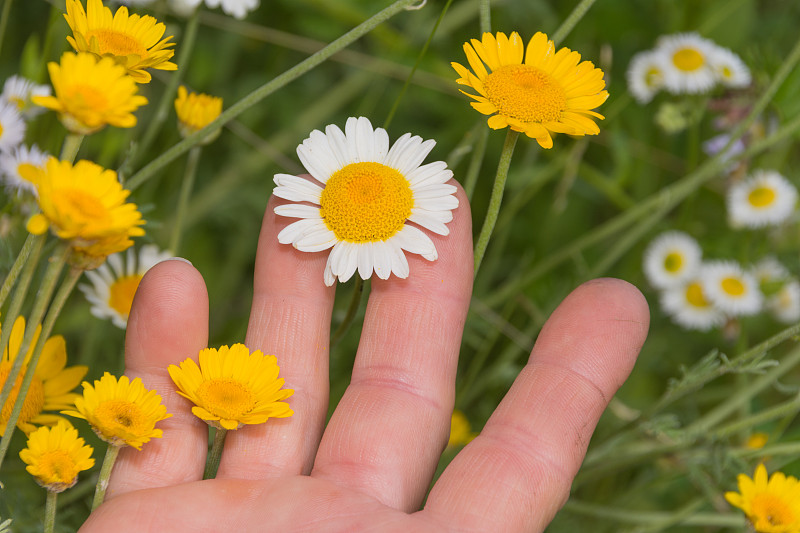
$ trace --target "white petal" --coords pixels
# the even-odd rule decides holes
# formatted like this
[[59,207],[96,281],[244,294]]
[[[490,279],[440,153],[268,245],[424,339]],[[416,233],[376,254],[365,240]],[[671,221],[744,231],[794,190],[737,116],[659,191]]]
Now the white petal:
[[393,241],[403,249],[409,252],[421,255],[425,258],[432,261],[437,259],[438,255],[434,244],[430,238],[423,232],[417,228],[406,224],[401,231],[394,235],[391,239]]
[[409,266],[406,258],[401,248],[392,241],[387,241],[387,247],[389,251],[392,267],[392,272],[399,278],[404,279],[408,277],[409,273]]
[[332,151],[325,134],[318,130],[313,130],[310,135],[309,138],[305,139],[302,144],[297,147],[297,154],[304,166],[313,177],[322,183],[325,183],[332,173],[340,169],[342,165],[339,164],[335,155]]
[[453,210],[458,207],[459,203],[457,197],[450,195],[447,196],[434,198],[425,198],[415,199],[414,203],[414,207],[431,211],[436,211]]
[[433,211],[416,207],[411,210],[411,214],[418,214],[423,216],[432,218],[432,219],[443,223],[447,223],[453,220],[453,215],[451,210]]
[[429,230],[440,235],[449,235],[449,228],[443,223],[421,212],[413,213],[408,219],[408,220],[420,225]]
[[390,142],[388,134],[386,130],[382,128],[376,128],[374,132],[374,144],[373,148],[374,152],[373,156],[375,161],[383,164],[389,151],[389,146]]
[[360,248],[360,245],[346,242],[341,242],[336,246],[341,246],[341,254],[337,262],[338,270],[333,271],[337,275],[340,282],[344,282],[350,279],[356,271],[358,266],[358,256]]
[[319,207],[296,204],[288,204],[286,205],[276,206],[274,210],[275,213],[282,216],[297,218],[308,218],[321,219],[320,211]]
[[411,146],[421,144],[421,138],[418,136],[414,136],[410,133],[406,133],[397,139],[391,147],[388,153],[384,164],[393,168],[397,169],[400,163],[399,162],[410,145]]
[[392,272],[392,259],[390,253],[390,246],[384,241],[372,242],[373,261],[374,273],[381,279],[387,280]]
[[361,278],[365,280],[370,278],[373,272],[374,262],[374,257],[373,247],[371,242],[367,242],[358,244],[358,271]]
[[328,125],[326,128],[326,138],[331,150],[339,165],[339,169],[353,162],[350,156],[346,137],[340,128],[334,125]]
[[286,174],[276,174],[273,179],[277,186],[273,191],[274,195],[287,200],[294,201],[307,201],[319,204],[321,195],[323,189],[311,181],[299,177]]
[[327,229],[321,219],[304,219],[291,223],[278,233],[278,241],[282,244],[290,244],[295,242],[307,234],[319,230],[321,228]]
[[338,241],[334,233],[326,227],[325,228],[307,232],[298,239],[294,240],[294,245],[298,250],[306,252],[318,252],[333,247]]
[[434,184],[445,183],[453,176],[453,172],[447,168],[447,164],[442,161],[436,161],[420,166],[406,175],[406,177],[413,188],[423,187]]
[[416,188],[413,190],[414,200],[419,199],[442,198],[453,195],[458,190],[454,185],[446,184],[436,184],[420,188]]
[[324,282],[326,286],[332,286],[336,280],[336,278],[333,274],[331,268],[331,255],[329,254],[325,269],[324,270]]
[[396,168],[405,176],[420,166],[425,159],[436,144],[435,140],[427,140],[420,144],[413,152],[409,152],[400,162],[401,166]]

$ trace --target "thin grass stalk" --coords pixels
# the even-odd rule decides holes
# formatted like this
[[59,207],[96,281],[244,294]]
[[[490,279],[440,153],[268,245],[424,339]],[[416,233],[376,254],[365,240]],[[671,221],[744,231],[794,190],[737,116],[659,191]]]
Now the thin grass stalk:
[[219,117],[198,131],[177,143],[156,158],[131,177],[127,184],[128,190],[134,190],[153,177],[155,173],[204,139],[212,132],[222,127],[227,123],[274,92],[311,70],[339,51],[345,48],[379,25],[418,0],[398,0],[389,6],[371,17],[364,22],[332,42],[324,48],[256,89],[222,112]]
[[[464,181],[464,187],[467,198],[471,201],[479,177],[485,154],[490,129],[483,124],[477,132],[475,141],[473,145],[471,157]],[[484,119],[480,119],[481,124]]]
[[[42,329],[29,361],[14,407],[7,423],[5,432],[0,443],[0,467],[1,467],[9,446],[13,431],[19,417],[25,398],[30,386],[46,342],[52,331],[55,321],[83,271],[72,267],[63,281],[51,304],[46,317],[42,325]],[[26,352],[21,349],[17,357],[23,359]],[[38,321],[32,324],[38,325]]]
[[474,259],[474,275],[476,278],[495,225],[501,205],[508,173],[515,145],[519,135],[519,133],[508,128],[507,135],[502,150],[499,161],[488,209],[478,238],[475,246]]
[[185,225],[185,221],[187,209],[195,180],[199,161],[202,151],[202,146],[198,145],[191,148],[188,155],[186,167],[181,185],[177,207],[169,250],[174,255],[179,255],[179,248],[182,232]]
[[491,17],[490,0],[479,0],[479,24],[481,33],[491,32]]
[[[4,406],[9,399],[12,390],[21,370],[36,329],[43,317],[51,298],[68,253],[68,248],[64,245],[53,257],[44,275],[30,315],[26,324],[26,328],[20,348],[0,393],[0,406]],[[5,434],[10,435],[13,431],[13,425],[9,421],[6,426]],[[19,396],[16,403],[21,404]],[[2,455],[0,455],[0,464],[2,464]],[[10,327],[4,329],[10,330]]]
[[5,0],[3,7],[2,14],[0,14],[0,51],[2,50],[2,46],[4,39],[8,22],[10,16],[11,6],[14,0]]
[[[36,236],[29,233],[9,272],[0,288],[0,309],[2,309],[6,299],[17,280],[17,278],[25,265],[28,259],[32,254],[34,249],[38,244],[38,249],[41,250],[41,245],[46,238],[43,236]],[[0,348],[4,345],[0,342]],[[39,259],[33,259],[34,262]]]
[[400,103],[405,95],[412,80],[423,58],[426,54],[432,40],[435,35],[437,30],[453,0],[447,0],[429,35],[417,57],[414,64],[390,110],[383,125],[384,130],[388,128],[398,108]]
[[63,143],[60,156],[60,160],[65,161],[74,162],[85,135],[73,133],[68,133]]
[[751,432],[753,427],[757,427],[765,423],[787,416],[795,416],[800,410],[800,395],[795,395],[795,397],[782,403],[754,414],[738,419],[734,422],[720,428],[713,432],[713,437],[725,438],[730,436],[737,432]]
[[556,46],[567,36],[593,5],[596,0],[582,0],[573,10],[570,14],[553,34],[551,39]]
[[178,86],[182,80],[185,68],[188,64],[195,44],[199,21],[199,8],[194,10],[187,23],[176,60],[176,64],[180,67],[169,78],[155,112],[147,127],[140,141],[133,147],[133,152],[123,164],[119,170],[120,176],[125,176],[133,167],[141,154],[146,153],[160,131],[164,122],[169,116],[171,107],[174,102]]
[[[615,508],[604,505],[591,504],[571,499],[564,505],[563,511],[596,518],[609,518],[623,523],[644,524],[665,522],[674,518],[674,512],[643,511]],[[719,527],[744,527],[744,517],[732,514],[728,515],[713,513],[694,513],[684,517],[680,524],[686,526]]]

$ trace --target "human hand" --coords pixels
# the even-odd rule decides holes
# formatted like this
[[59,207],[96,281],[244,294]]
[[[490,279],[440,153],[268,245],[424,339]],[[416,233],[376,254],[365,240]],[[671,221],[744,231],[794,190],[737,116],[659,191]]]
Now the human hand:
[[81,532],[356,531],[542,531],[566,500],[597,420],[631,369],[648,330],[648,308],[641,294],[628,283],[608,278],[585,283],[568,296],[543,327],[529,361],[481,433],[454,458],[421,505],[448,435],[459,349],[472,287],[471,226],[467,201],[461,189],[449,237],[430,235],[440,255],[434,263],[409,254],[410,278],[374,279],[350,384],[327,426],[329,338],[334,289],[322,284],[326,254],[303,253],[277,242],[277,233],[293,220],[275,215],[272,209],[284,201],[272,197],[266,212],[257,252],[253,301],[245,345],[277,356],[286,387],[296,390],[289,400],[295,415],[229,432],[216,479],[202,480],[208,444],[208,426],[190,412],[189,402],[178,395],[166,369],[208,346],[208,298],[202,277],[191,265],[171,260],[153,267],[141,283],[128,324],[126,344],[127,376],[141,377],[146,387],[158,390],[172,417],[158,423],[164,438],[151,440],[142,450],[123,449],[115,465],[105,503],[90,515]]

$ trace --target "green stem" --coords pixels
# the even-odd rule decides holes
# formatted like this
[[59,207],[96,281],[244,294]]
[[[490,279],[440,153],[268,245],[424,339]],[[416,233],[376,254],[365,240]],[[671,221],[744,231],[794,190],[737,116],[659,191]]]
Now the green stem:
[[475,246],[474,259],[474,276],[477,276],[482,261],[498,216],[504,192],[507,175],[514,149],[519,133],[509,129],[503,146],[491,195],[487,212],[477,241]]
[[465,178],[464,183],[464,187],[467,198],[471,200],[476,186],[485,154],[489,133],[489,128],[483,123],[477,133],[477,137],[473,145],[472,154]]
[[110,477],[112,471],[121,447],[110,444],[108,444],[97,483],[91,509],[93,511],[99,507],[103,502],[108,488]]
[[[25,242],[9,272],[0,288],[0,310],[6,299],[28,259],[37,245],[39,250],[45,238],[44,236],[35,236],[29,233]],[[0,349],[5,345],[0,343]]]
[[69,133],[66,137],[62,146],[60,157],[62,161],[74,162],[85,135],[73,133]]
[[356,275],[355,282],[351,299],[344,318],[331,337],[331,346],[335,346],[345,334],[351,325],[359,307],[364,287],[364,282],[360,276]]
[[[16,357],[0,393],[0,406],[4,406],[10,397],[11,391],[21,370],[34,334],[43,316],[47,306],[51,298],[68,253],[68,249],[65,245],[59,253],[55,254],[45,273],[28,319],[23,339]],[[7,421],[3,438],[13,432],[13,425]],[[2,464],[2,455],[0,455],[0,464]],[[9,331],[12,327],[6,327]]]
[[566,37],[582,18],[595,2],[597,0],[582,0],[573,10],[560,26],[553,34],[551,39],[556,46]]
[[491,32],[491,17],[490,0],[480,0],[479,5],[479,22],[481,34]]
[[351,44],[376,27],[418,0],[398,0],[388,7],[377,13],[361,24],[343,35],[322,49],[288,70],[262,85],[221,113],[219,117],[200,130],[174,145],[133,175],[127,183],[127,188],[132,191],[152,177],[159,170],[203,140],[211,133],[224,125],[277,90],[298,78]]
[[[629,509],[619,509],[606,506],[586,503],[572,499],[564,505],[563,511],[597,518],[608,518],[624,523],[645,524],[656,522],[668,521],[674,518],[674,512],[662,512],[640,511]],[[697,513],[688,515],[679,523],[684,526],[725,527],[738,527],[744,525],[744,520],[742,516],[737,514],[728,515],[708,513]]]
[[2,14],[0,17],[0,50],[2,50],[2,45],[4,40],[6,29],[10,15],[11,7],[13,0],[5,0],[3,7]]
[[[32,353],[12,411],[6,426],[5,432],[0,443],[0,467],[7,452],[13,432],[21,411],[25,397],[29,389],[46,342],[52,331],[55,321],[83,271],[78,269],[71,269],[56,293],[44,322],[37,342]],[[23,358],[26,352],[21,347],[18,357]],[[38,320],[28,324],[28,328],[39,324]],[[8,381],[14,383],[9,377]]]
[[47,491],[44,521],[44,533],[53,533],[55,524],[55,520],[57,505],[57,499],[58,493],[53,491]]
[[796,395],[795,398],[773,407],[745,417],[739,418],[734,422],[720,428],[713,432],[714,437],[725,438],[739,431],[744,431],[748,433],[755,427],[767,422],[786,416],[795,416],[800,408],[800,395]]
[[169,250],[174,255],[179,255],[179,248],[182,230],[183,229],[187,208],[195,180],[198,164],[202,150],[202,145],[196,145],[190,151],[187,160],[186,168],[181,186],[177,208]]
[[203,479],[211,479],[215,478],[218,470],[225,441],[228,430],[221,428],[216,428],[211,449],[209,452]]
[[147,151],[162,128],[163,124],[170,114],[171,107],[174,103],[176,93],[190,59],[195,42],[199,23],[199,15],[200,9],[195,9],[188,22],[185,29],[176,63],[180,67],[171,76],[161,96],[158,106],[143,135],[141,141],[134,146],[132,152],[120,168],[118,173],[122,176],[127,175],[136,163],[139,156]]

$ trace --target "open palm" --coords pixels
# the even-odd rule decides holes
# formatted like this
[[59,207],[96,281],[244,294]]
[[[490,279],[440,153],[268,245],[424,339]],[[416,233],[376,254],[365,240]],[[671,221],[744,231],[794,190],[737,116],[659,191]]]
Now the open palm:
[[159,392],[173,417],[159,423],[164,437],[150,442],[141,450],[123,449],[115,466],[106,502],[85,522],[82,532],[357,531],[542,531],[564,503],[599,416],[630,371],[646,335],[649,320],[646,302],[635,288],[620,280],[604,279],[586,283],[569,295],[546,323],[524,369],[479,436],[460,452],[427,495],[431,478],[448,437],[459,349],[472,288],[471,224],[467,200],[459,188],[459,205],[448,237],[432,236],[440,256],[434,263],[409,255],[410,278],[374,279],[350,385],[327,425],[329,338],[334,289],[323,285],[324,253],[302,253],[277,242],[277,233],[292,220],[274,215],[273,208],[283,201],[272,198],[264,219],[255,268],[254,294],[246,345],[277,357],[286,386],[296,391],[289,401],[295,415],[229,432],[216,480],[202,480],[208,441],[207,425],[190,413],[188,401],[178,395],[166,369],[207,346],[209,303],[202,276],[188,264],[170,260],[152,268],[140,285],[128,325],[126,344],[127,374]]

